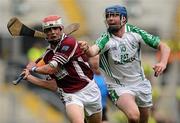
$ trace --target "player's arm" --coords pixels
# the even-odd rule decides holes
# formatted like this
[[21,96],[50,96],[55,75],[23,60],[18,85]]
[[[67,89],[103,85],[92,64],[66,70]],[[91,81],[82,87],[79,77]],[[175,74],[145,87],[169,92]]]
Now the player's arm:
[[160,38],[157,36],[155,36],[151,34],[140,28],[133,25],[127,24],[127,26],[128,30],[126,31],[130,32],[137,33],[140,37],[141,35],[142,43],[144,43],[151,47],[156,49],[160,41]]
[[58,66],[51,65],[50,63],[42,66],[36,67],[32,67],[31,71],[32,70],[34,72],[36,72],[40,74],[45,74],[45,75],[49,74],[53,74],[57,72],[58,70]]
[[161,55],[160,57],[160,61],[156,64],[153,67],[155,74],[156,77],[160,75],[166,68],[168,60],[170,53],[170,49],[165,43],[161,42],[159,37],[157,36],[152,35],[141,29],[137,27],[132,25],[128,25],[130,29],[129,31],[135,32],[136,33],[140,35],[143,40],[139,40],[153,48],[157,49],[159,50]]
[[159,76],[166,68],[168,61],[170,53],[170,49],[165,43],[161,42],[160,42],[157,48],[160,52],[160,59],[158,63],[153,66],[153,68],[155,72],[155,76]]
[[109,35],[106,33],[104,33],[96,40],[94,45],[90,46],[88,44],[86,41],[79,41],[80,46],[83,51],[90,57],[92,57],[98,55],[101,51],[102,50],[104,49],[106,45],[109,40]]
[[58,71],[58,66],[56,66],[56,67],[50,64],[51,63],[47,64],[46,64],[39,66],[33,62],[30,62],[26,67],[27,69],[33,72],[35,72],[41,74],[46,74],[44,75],[48,74],[52,74]]
[[49,63],[42,66],[36,66],[29,64],[28,64],[26,68],[31,71],[34,72],[41,74],[54,74],[58,72],[61,67],[59,66],[62,66],[67,63],[74,54],[75,53],[78,46],[78,44],[74,38],[71,38],[69,37],[62,41],[60,47],[56,49],[56,51],[53,56],[51,60],[50,59]]
[[87,41],[78,41],[79,44],[81,49],[82,49],[84,53],[86,53],[87,56],[90,57],[96,56],[99,52],[100,51],[99,47],[95,44],[91,46],[89,45]]
[[91,68],[95,74],[99,75],[100,74],[99,65],[99,55],[96,55],[96,56],[89,58],[89,63]]
[[58,87],[57,86],[56,81],[54,79],[48,80],[41,79],[34,76],[30,74],[29,70],[25,69],[23,72],[24,76],[25,74],[24,79],[38,86],[48,89],[52,91],[56,91]]
[[49,64],[45,64],[44,60],[43,59],[42,57],[41,59],[39,59],[35,62],[30,62],[26,67],[27,69],[33,72],[36,72],[40,74],[52,74],[56,72],[57,72],[57,68],[53,66],[52,66]]
[[166,65],[167,64],[170,53],[170,49],[169,46],[166,46],[168,45],[162,42],[161,41],[158,47],[159,52],[160,50],[161,56],[160,61],[158,62],[165,64]]

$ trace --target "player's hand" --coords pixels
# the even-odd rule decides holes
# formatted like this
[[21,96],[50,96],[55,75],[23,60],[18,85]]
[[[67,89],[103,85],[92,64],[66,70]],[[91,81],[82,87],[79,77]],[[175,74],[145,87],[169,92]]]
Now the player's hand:
[[26,69],[30,70],[29,71],[33,70],[31,69],[36,66],[36,63],[35,62],[31,62],[27,64],[29,65],[26,66]]
[[25,80],[27,80],[27,79],[30,74],[29,70],[28,69],[24,69],[22,73],[20,74],[25,76],[22,78]]
[[157,77],[162,74],[165,69],[166,69],[166,65],[162,63],[158,63],[153,66],[154,73],[155,71],[154,76]]
[[82,49],[84,54],[85,53],[88,51],[89,47],[88,42],[84,41],[78,41],[79,44],[81,49]]

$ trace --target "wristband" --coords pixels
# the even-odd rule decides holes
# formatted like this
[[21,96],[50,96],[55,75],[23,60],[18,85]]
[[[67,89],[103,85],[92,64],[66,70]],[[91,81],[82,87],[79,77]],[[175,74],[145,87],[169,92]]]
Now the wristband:
[[32,67],[31,71],[34,72],[36,72],[37,67],[35,66],[33,67]]

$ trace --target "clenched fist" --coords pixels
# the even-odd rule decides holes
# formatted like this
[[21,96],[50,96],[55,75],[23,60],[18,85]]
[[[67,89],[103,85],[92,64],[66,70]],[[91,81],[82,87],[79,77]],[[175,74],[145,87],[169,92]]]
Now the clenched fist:
[[88,42],[84,41],[78,41],[79,44],[81,49],[82,49],[85,54],[88,50],[89,48]]

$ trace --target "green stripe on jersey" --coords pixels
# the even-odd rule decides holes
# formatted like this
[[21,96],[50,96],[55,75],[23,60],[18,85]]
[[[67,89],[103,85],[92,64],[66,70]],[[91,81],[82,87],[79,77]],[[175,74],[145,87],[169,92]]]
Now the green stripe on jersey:
[[126,25],[127,32],[131,32],[138,33],[142,38],[147,45],[151,46],[151,47],[156,49],[158,47],[160,40],[161,39],[157,36],[152,35],[141,29],[133,25],[127,24]]
[[109,41],[109,37],[108,33],[104,33],[100,36],[102,37],[99,37],[96,41],[97,46],[100,48],[101,51],[105,46],[108,41]]

